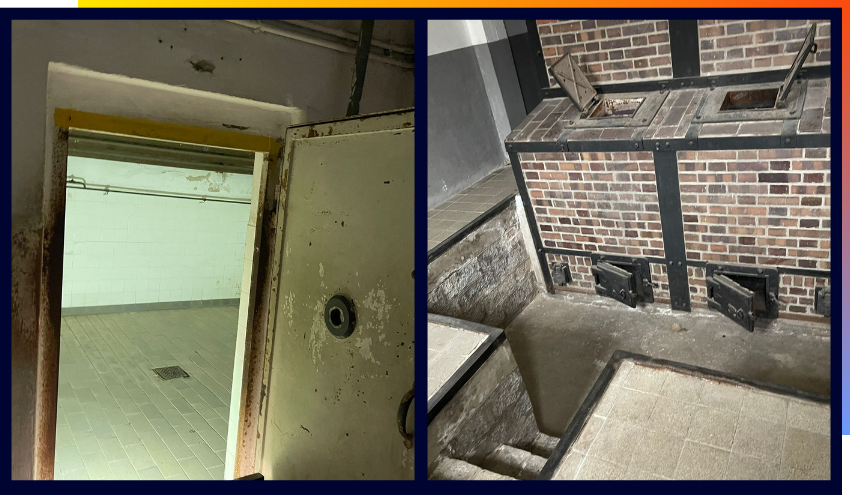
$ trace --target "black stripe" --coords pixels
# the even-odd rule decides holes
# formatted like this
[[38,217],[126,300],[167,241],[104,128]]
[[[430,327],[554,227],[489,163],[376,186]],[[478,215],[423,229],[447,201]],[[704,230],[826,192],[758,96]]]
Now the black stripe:
[[526,24],[529,42],[532,49],[532,54],[536,73],[539,83],[539,88],[545,88],[549,86],[549,78],[539,34],[537,27],[536,20],[526,20]]
[[[510,46],[517,78],[519,83],[526,115],[532,112],[543,99],[543,94],[541,90],[541,83],[537,74],[536,66],[540,61],[530,40],[537,37],[537,33],[528,33],[523,20],[505,20],[506,29],[510,32],[508,39]],[[512,32],[521,30],[526,32],[511,34]]]

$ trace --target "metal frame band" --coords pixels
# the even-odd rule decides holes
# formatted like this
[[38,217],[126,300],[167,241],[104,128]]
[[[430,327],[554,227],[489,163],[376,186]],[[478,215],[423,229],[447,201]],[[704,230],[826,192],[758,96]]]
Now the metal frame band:
[[[781,83],[788,71],[786,69],[740,73],[711,76],[703,76],[681,77],[670,79],[594,85],[599,94],[645,92],[681,89],[688,89],[769,83]],[[831,74],[830,65],[820,65],[803,68],[797,78],[804,79],[814,79],[829,78]],[[553,98],[568,97],[561,87],[544,86],[541,90],[544,99]]]
[[[832,134],[785,134],[790,127],[783,128],[783,135],[771,136],[718,137],[697,139],[700,124],[693,124],[685,138],[660,141],[643,139],[641,148],[651,151],[656,167],[655,173],[666,258],[648,257],[649,262],[667,265],[669,289],[672,309],[687,311],[691,310],[689,283],[687,273],[688,266],[704,268],[707,262],[687,260],[685,247],[676,150],[732,150],[830,147]],[[518,153],[573,152],[602,152],[635,151],[637,147],[627,145],[627,141],[563,141],[564,135],[557,142],[507,142],[506,146],[526,215],[547,291],[552,293],[554,289],[546,254],[590,257],[593,252],[544,246],[519,159]],[[789,267],[776,267],[781,274],[831,278],[831,271]]]

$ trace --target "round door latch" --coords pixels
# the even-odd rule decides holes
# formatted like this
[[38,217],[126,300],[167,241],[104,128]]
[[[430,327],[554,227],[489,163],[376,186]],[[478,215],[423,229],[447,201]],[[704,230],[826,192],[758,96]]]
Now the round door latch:
[[324,313],[325,321],[327,328],[334,337],[341,339],[347,338],[353,332],[356,322],[354,310],[353,306],[347,298],[341,295],[336,295],[329,299],[326,305]]

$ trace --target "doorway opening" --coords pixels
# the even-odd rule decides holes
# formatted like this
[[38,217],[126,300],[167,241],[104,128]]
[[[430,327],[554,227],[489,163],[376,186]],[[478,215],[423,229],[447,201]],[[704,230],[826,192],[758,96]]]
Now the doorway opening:
[[266,177],[270,151],[232,148],[72,128],[68,129],[64,192],[64,234],[55,455],[53,461],[55,479],[233,479],[233,464],[226,470],[227,457],[233,457],[241,407],[243,359],[251,304],[256,273],[257,212],[261,210],[260,181]]

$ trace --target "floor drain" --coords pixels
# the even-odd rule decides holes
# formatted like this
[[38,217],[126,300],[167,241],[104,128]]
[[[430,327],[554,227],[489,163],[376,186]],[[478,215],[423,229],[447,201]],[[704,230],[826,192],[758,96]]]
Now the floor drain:
[[157,368],[153,369],[157,376],[163,380],[168,380],[176,378],[188,378],[189,376],[187,372],[178,366],[172,366],[168,367]]

